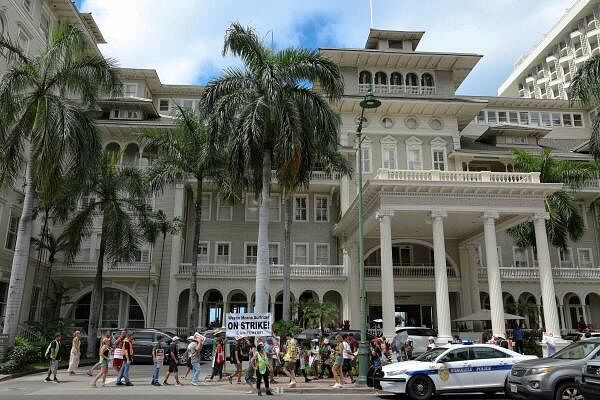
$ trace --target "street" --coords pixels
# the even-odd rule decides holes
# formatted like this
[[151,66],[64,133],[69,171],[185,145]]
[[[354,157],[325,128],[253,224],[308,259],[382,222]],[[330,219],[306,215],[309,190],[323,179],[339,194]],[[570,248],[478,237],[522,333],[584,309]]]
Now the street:
[[[256,394],[247,394],[249,388],[245,385],[230,384],[225,380],[221,383],[209,382],[197,387],[190,385],[188,380],[182,380],[184,386],[180,387],[170,386],[154,387],[149,384],[152,369],[151,365],[133,365],[131,371],[131,379],[134,387],[116,387],[114,373],[108,377],[105,387],[91,388],[90,384],[91,378],[85,374],[85,368],[81,368],[76,376],[69,376],[64,369],[59,372],[59,384],[42,382],[46,373],[25,376],[0,383],[0,399],[18,400],[23,399],[33,400],[38,399],[73,399],[86,400],[114,398],[124,396],[128,399],[163,399],[167,397],[176,397],[180,399],[196,399],[203,396],[209,396],[221,400],[238,399],[242,397],[253,398]],[[341,396],[358,399],[369,398],[395,399],[393,395],[380,395],[370,391],[358,391],[348,384],[346,389],[335,390],[329,389],[328,384],[324,381],[306,383],[299,383],[297,388],[293,392],[283,384],[284,380],[280,376],[278,385],[273,385],[276,392],[275,396],[284,399],[300,398],[310,400],[322,399],[322,396],[336,398]],[[441,395],[441,399],[456,400],[505,399],[504,395],[488,396],[478,394]],[[204,377],[209,371],[209,365],[203,365],[201,376]],[[161,372],[161,382],[166,370],[165,366]],[[185,372],[185,367],[179,369]]]

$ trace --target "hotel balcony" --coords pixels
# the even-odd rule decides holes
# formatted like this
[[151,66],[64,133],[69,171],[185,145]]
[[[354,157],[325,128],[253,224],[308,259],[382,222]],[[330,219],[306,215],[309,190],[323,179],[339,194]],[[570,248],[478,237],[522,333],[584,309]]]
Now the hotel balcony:
[[[254,279],[256,274],[256,264],[199,264],[197,267],[198,278],[235,279]],[[290,265],[290,277],[311,280],[334,279],[346,279],[348,275],[343,265]],[[180,263],[177,277],[188,279],[191,274],[192,263]],[[274,264],[270,266],[270,277],[276,279],[283,279],[283,265],[278,264]]]
[[[103,276],[109,278],[127,277],[128,278],[134,277],[143,278],[148,278],[149,274],[153,272],[151,263],[134,262],[113,264],[104,262]],[[54,277],[92,277],[96,275],[97,264],[94,262],[73,262],[75,263],[57,265],[53,268],[52,273]]]
[[436,90],[435,86],[423,86],[401,85],[373,84],[375,85],[367,84],[359,84],[358,86],[360,94],[366,94],[370,87],[372,87],[374,95],[436,95]]
[[[428,279],[434,279],[435,274],[434,266],[426,265],[402,265],[402,266],[393,266],[393,274],[394,278]],[[381,278],[381,266],[365,266],[365,276],[367,279],[372,278]],[[458,274],[454,268],[448,266],[447,271],[448,278],[458,278]]]
[[450,171],[428,170],[397,170],[379,169],[376,180],[405,181],[426,182],[477,183],[519,184],[531,184],[540,183],[540,174],[536,172],[527,173],[511,172],[470,171]]
[[[585,268],[575,267],[553,267],[552,270],[553,278],[557,281],[600,281],[600,267]],[[537,267],[501,267],[500,271],[501,279],[509,281],[539,281],[539,271]],[[479,267],[479,281],[487,281],[487,269],[484,267]]]

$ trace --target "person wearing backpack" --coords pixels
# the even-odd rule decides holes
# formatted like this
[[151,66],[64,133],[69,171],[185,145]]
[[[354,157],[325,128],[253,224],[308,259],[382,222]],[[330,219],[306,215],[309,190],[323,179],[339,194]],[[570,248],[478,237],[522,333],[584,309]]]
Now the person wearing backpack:
[[130,380],[129,375],[129,371],[134,351],[133,347],[132,338],[132,333],[128,333],[123,340],[122,350],[123,358],[123,364],[120,370],[116,380],[116,386],[124,385],[122,381],[124,378],[126,386],[133,386]]
[[[45,352],[45,358],[49,360],[49,367],[47,376],[44,382],[51,382],[60,383],[56,376],[60,360],[61,352],[61,346],[62,334],[58,332],[54,335],[54,340],[51,341],[47,348]],[[53,376],[53,380],[49,379],[52,374]]]

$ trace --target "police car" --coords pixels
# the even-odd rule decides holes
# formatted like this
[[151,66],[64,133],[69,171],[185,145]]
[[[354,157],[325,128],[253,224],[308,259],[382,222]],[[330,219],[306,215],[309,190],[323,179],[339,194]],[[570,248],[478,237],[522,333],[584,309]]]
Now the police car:
[[513,364],[520,361],[538,358],[534,356],[523,355],[495,345],[480,344],[474,345],[464,345],[460,344],[439,347],[425,353],[413,360],[386,365],[379,369],[370,371],[368,385],[384,391],[400,394],[407,394],[411,400],[428,400],[435,394],[453,392],[476,392],[493,393],[505,390],[507,376]]

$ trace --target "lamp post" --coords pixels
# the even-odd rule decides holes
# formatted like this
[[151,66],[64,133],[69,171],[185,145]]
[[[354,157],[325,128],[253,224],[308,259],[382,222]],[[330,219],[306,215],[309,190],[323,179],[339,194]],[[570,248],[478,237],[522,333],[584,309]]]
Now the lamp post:
[[356,134],[358,141],[358,185],[359,189],[358,193],[359,199],[358,205],[359,209],[359,271],[360,293],[360,327],[361,339],[359,345],[359,375],[356,381],[357,385],[366,385],[366,381],[368,370],[369,348],[367,338],[366,311],[366,293],[364,263],[364,243],[363,210],[362,179],[362,142],[364,139],[362,135],[363,122],[365,109],[375,109],[381,105],[381,102],[374,97],[371,86],[364,98],[360,103],[361,109],[361,115],[357,127]]

